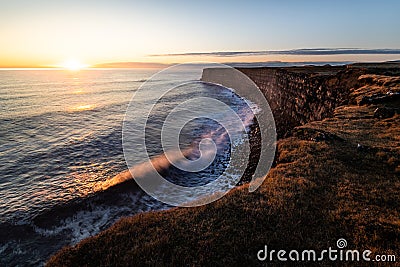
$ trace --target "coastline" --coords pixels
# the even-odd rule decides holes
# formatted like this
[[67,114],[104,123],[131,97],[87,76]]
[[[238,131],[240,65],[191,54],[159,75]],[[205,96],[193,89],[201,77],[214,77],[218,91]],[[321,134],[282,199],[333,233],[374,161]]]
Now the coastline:
[[[75,246],[62,249],[48,261],[48,266],[78,265],[157,264],[161,263],[198,265],[221,264],[220,259],[226,264],[264,264],[256,258],[257,251],[267,245],[276,249],[305,248],[323,249],[333,245],[340,238],[346,238],[353,249],[367,245],[374,252],[394,253],[400,249],[399,208],[400,139],[399,109],[400,67],[375,64],[353,64],[339,69],[327,66],[314,68],[308,67],[240,69],[257,83],[270,102],[276,102],[275,106],[271,105],[278,123],[279,140],[275,163],[260,189],[249,194],[247,182],[256,163],[260,140],[256,122],[250,130],[251,156],[250,163],[239,186],[217,202],[197,208],[175,208],[165,211],[144,213],[122,219],[111,227],[97,235],[84,240]],[[290,78],[291,85],[282,84],[282,88],[291,88],[287,94],[272,94],[262,88],[263,75],[277,74]],[[299,94],[297,104],[289,105],[287,110],[278,110],[278,106],[288,101],[292,94]],[[278,80],[273,78],[265,84],[265,89]],[[288,122],[288,117],[296,119]],[[271,99],[276,95],[280,98]]]

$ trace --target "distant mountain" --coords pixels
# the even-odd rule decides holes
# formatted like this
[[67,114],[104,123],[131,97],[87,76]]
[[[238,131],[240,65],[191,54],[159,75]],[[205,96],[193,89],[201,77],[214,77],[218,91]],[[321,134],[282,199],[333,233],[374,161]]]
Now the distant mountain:
[[345,65],[353,63],[354,62],[346,61],[315,61],[293,62],[271,61],[267,61],[265,62],[255,62],[249,63],[245,62],[241,62],[223,63],[225,64],[234,67],[243,67],[247,68],[258,67],[280,67],[299,66],[303,66],[312,65],[317,66],[330,65],[332,66]]

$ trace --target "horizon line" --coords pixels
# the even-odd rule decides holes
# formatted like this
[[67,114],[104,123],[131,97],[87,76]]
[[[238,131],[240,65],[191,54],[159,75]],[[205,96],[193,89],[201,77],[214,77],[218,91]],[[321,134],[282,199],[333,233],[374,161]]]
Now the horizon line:
[[[181,63],[170,63],[148,62],[133,62],[126,61],[122,62],[115,62],[95,64],[82,68],[79,70],[112,69],[157,69],[169,67],[174,65],[183,64]],[[223,62],[220,64],[231,65],[237,65],[244,64],[248,65],[267,64],[308,64],[335,63],[341,63],[345,65],[355,63],[400,63],[400,60],[378,61],[360,61],[338,60],[331,60],[325,61],[321,60],[313,61],[285,61],[273,60],[271,61],[264,61],[250,62],[246,61],[238,62]],[[0,70],[25,69],[35,69],[42,70],[46,69],[59,70],[67,70],[69,69],[58,66],[45,65],[33,66],[21,65],[23,66],[0,66]],[[199,64],[194,62],[184,63],[187,64]],[[203,62],[203,64],[207,62]]]

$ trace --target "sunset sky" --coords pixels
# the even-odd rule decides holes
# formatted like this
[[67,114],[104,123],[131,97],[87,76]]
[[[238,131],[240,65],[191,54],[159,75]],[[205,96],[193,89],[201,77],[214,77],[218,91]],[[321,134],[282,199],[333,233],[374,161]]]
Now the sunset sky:
[[[375,61],[400,59],[400,1],[254,1],[125,1],[121,0],[107,1],[49,1],[26,1],[14,0],[0,2],[0,67],[27,67],[60,66],[69,62],[83,66],[111,62],[154,62],[169,63],[205,60],[224,62],[292,61]],[[361,54],[350,51],[314,55],[303,51],[292,53],[288,50],[306,48],[346,48],[369,49]],[[219,52],[233,52],[226,55]],[[386,52],[380,49],[393,49]],[[234,52],[249,52],[244,54]]]

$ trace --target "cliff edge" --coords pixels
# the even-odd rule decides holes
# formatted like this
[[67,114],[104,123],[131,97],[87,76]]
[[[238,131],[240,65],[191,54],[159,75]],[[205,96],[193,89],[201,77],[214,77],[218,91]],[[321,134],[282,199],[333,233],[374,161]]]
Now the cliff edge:
[[[341,238],[347,239],[347,249],[372,250],[371,256],[379,254],[393,254],[400,260],[400,127],[400,67],[362,64],[339,67],[318,67],[239,69],[257,83],[269,101],[277,123],[280,138],[277,147],[276,163],[270,171],[261,187],[253,193],[249,193],[247,184],[240,185],[221,199],[208,205],[195,208],[176,208],[164,211],[143,213],[129,218],[122,219],[109,229],[74,246],[62,249],[48,261],[47,266],[97,266],[122,265],[126,266],[159,265],[181,266],[226,265],[266,265],[257,259],[257,252],[265,247],[276,250],[309,249],[320,251],[336,246],[336,241]],[[327,259],[318,264],[329,265],[333,263]],[[368,262],[357,262],[358,266],[367,265]],[[310,262],[298,262],[297,264],[310,264]]]

